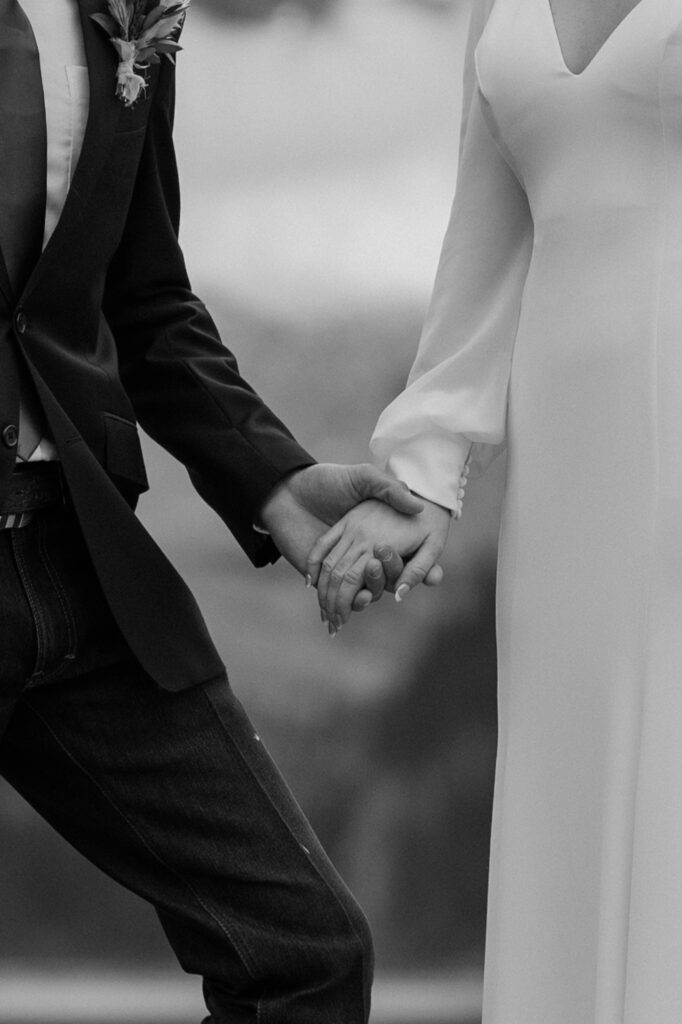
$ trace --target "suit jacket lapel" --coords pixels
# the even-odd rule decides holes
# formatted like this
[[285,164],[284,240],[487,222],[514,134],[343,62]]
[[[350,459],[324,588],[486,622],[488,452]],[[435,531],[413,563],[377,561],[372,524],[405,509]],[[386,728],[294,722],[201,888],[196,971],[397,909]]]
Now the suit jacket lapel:
[[[65,242],[67,243],[78,223],[80,213],[97,179],[110,147],[120,112],[120,103],[116,98],[116,53],[104,30],[91,19],[90,15],[104,10],[103,0],[78,0],[79,9],[88,68],[90,92],[89,111],[80,157],[72,179],[66,202],[59,221],[26,287],[24,295],[33,290],[43,274],[49,274]],[[4,262],[0,259],[0,289],[3,285],[3,272],[9,286]]]

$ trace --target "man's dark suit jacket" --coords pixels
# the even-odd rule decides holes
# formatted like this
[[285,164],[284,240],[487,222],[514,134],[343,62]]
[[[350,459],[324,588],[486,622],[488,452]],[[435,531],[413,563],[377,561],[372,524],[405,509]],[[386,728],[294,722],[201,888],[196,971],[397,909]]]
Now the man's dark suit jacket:
[[[88,17],[104,8],[103,0],[79,0],[90,78],[90,111],[81,156],[60,222],[21,294],[14,294],[0,253],[0,430],[19,421],[15,359],[24,359],[38,390],[82,530],[109,605],[134,654],[159,685],[175,690],[217,677],[225,671],[190,592],[133,513],[138,495],[148,487],[136,422],[185,465],[198,492],[217,511],[255,564],[266,564],[277,556],[271,541],[251,528],[258,509],[276,484],[288,473],[313,461],[239,375],[234,357],[221,343],[211,317],[191,290],[178,242],[179,192],[173,145],[174,67],[165,59],[151,70],[148,93],[129,110],[115,96],[116,53],[104,31]],[[12,470],[16,450],[0,443],[0,492]]]

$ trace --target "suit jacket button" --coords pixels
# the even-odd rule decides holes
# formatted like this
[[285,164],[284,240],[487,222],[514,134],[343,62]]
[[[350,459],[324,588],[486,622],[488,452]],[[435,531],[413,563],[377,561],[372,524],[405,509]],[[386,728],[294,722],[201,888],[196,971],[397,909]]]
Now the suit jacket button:
[[15,316],[15,329],[19,335],[23,335],[26,331],[28,324],[28,320],[26,314],[20,309]]
[[12,449],[17,447],[18,441],[18,430],[15,424],[9,424],[3,429],[1,434],[3,443],[6,447]]

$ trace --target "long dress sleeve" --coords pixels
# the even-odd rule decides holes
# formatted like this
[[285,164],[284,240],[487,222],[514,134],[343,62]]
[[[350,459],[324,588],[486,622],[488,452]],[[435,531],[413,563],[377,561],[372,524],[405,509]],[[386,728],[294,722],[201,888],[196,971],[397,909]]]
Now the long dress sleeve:
[[533,240],[532,222],[526,195],[493,135],[487,103],[476,81],[474,52],[491,6],[490,0],[483,0],[474,8],[466,55],[462,131],[457,187],[431,300],[416,358],[405,389],[382,413],[370,444],[376,459],[417,493],[460,514],[463,493],[470,462],[483,467],[504,443],[507,399],[512,353]]

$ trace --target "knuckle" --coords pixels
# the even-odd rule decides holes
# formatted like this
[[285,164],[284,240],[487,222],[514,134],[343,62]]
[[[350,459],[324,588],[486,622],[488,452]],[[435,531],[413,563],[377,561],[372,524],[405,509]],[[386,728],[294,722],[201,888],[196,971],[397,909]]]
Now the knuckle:
[[331,572],[330,576],[331,580],[334,585],[340,585],[344,580],[345,576],[344,572],[336,568],[334,568]]
[[325,558],[322,564],[323,571],[328,575],[332,574],[334,568],[334,564],[335,564],[331,558]]
[[349,585],[353,587],[359,586],[363,579],[363,574],[359,571],[355,569],[352,569],[345,573],[345,582]]

